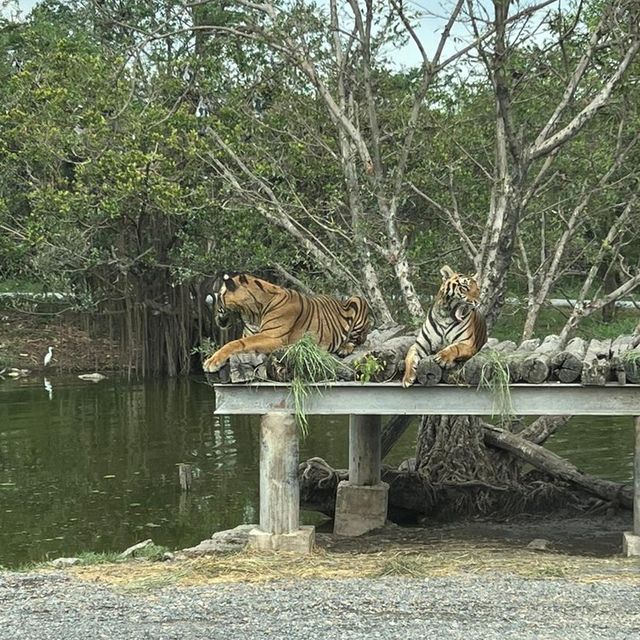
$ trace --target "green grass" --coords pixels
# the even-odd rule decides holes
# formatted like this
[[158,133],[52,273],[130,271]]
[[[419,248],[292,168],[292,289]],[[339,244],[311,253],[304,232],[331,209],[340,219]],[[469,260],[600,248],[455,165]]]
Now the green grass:
[[[640,321],[640,313],[634,310],[618,310],[613,321],[609,323],[602,322],[602,314],[597,312],[588,317],[581,320],[574,334],[585,339],[598,338],[614,338],[619,336],[632,334],[635,328]],[[499,319],[491,332],[491,336],[501,340],[512,340],[519,344],[526,315],[526,306],[523,302],[523,306],[505,305]],[[569,309],[559,309],[547,307],[541,310],[535,329],[533,337],[543,338],[548,335],[560,333],[569,316]]]
[[497,414],[504,418],[514,415],[510,392],[510,373],[508,363],[508,357],[491,349],[481,352],[485,362],[482,368],[479,388],[484,388],[489,390],[493,396]]
[[310,335],[306,335],[287,349],[282,358],[292,375],[291,386],[291,391],[294,401],[296,419],[303,435],[307,434],[308,424],[305,412],[305,403],[312,390],[310,384],[336,381],[340,370],[345,368],[344,364],[325,350],[320,348],[314,338]]
[[26,280],[22,280],[13,278],[8,278],[6,279],[0,279],[0,292],[15,293],[13,292],[28,293],[44,293],[44,288],[42,282],[34,282]]

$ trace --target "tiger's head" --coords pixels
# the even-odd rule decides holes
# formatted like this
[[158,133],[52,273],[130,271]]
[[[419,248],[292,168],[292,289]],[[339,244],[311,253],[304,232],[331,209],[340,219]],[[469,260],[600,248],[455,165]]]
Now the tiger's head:
[[246,316],[258,316],[267,302],[282,289],[278,286],[249,274],[242,273],[234,275],[225,274],[219,293],[219,300],[223,309],[237,311]]
[[470,311],[478,306],[480,302],[480,289],[474,276],[465,275],[454,272],[449,266],[446,265],[441,268],[440,272],[442,276],[442,283],[437,296],[441,304],[451,309],[452,313],[459,319],[463,316],[467,315]]

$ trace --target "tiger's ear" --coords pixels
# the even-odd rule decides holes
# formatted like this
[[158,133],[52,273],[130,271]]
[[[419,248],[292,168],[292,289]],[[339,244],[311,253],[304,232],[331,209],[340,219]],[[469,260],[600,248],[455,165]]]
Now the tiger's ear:
[[477,284],[479,281],[479,275],[480,275],[478,271],[476,271],[471,277]]
[[237,286],[232,277],[228,274],[224,274],[223,278],[223,282],[225,287],[227,291],[232,292],[236,290]]
[[455,273],[447,264],[440,269],[441,276],[442,274],[443,281],[445,281],[452,277]]

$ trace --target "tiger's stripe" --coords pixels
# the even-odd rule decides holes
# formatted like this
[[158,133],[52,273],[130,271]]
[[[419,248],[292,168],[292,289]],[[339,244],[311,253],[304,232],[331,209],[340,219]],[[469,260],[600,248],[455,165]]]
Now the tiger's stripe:
[[296,341],[308,333],[314,336],[321,347],[339,355],[346,355],[352,352],[355,346],[365,341],[370,325],[370,310],[365,298],[353,296],[343,301],[327,295],[308,296],[294,290],[283,288],[248,274],[242,274],[234,277],[226,276],[218,296],[223,307],[240,312],[244,322],[258,327],[257,333],[226,344],[203,363],[204,370],[211,372],[219,370],[226,360],[233,354],[252,351],[262,353],[268,353]]
[[486,323],[484,318],[476,308],[479,302],[479,288],[474,278],[455,273],[450,267],[444,266],[441,270],[443,281],[435,300],[429,311],[413,345],[409,350],[405,359],[405,371],[402,386],[407,387],[414,383],[418,364],[424,357],[435,354],[435,360],[445,367],[451,366],[458,361],[470,358],[485,344],[487,337]]

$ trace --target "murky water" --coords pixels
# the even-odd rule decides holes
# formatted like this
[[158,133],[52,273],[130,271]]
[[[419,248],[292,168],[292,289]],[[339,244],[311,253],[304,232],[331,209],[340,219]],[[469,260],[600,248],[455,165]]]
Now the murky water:
[[[213,389],[194,378],[132,382],[113,377],[96,384],[70,377],[51,377],[47,380],[33,378],[0,382],[0,566],[10,566],[87,551],[120,551],[146,537],[174,549],[195,545],[215,531],[258,520],[258,417],[215,417]],[[632,474],[633,425],[631,419],[575,419],[548,443],[551,448],[570,459],[583,470],[616,481],[631,481]],[[345,418],[311,418],[309,433],[301,444],[301,458],[319,455],[337,467],[347,467],[348,432]],[[185,496],[179,489],[177,465],[183,461],[194,465],[193,492]],[[415,430],[410,429],[386,461],[397,462],[413,454]],[[318,523],[319,515],[302,512],[304,521]]]

